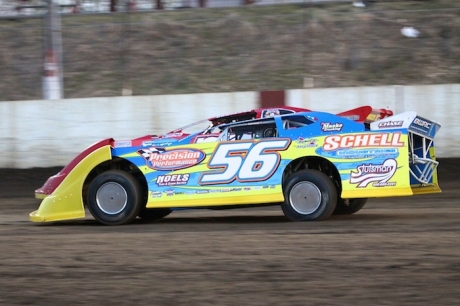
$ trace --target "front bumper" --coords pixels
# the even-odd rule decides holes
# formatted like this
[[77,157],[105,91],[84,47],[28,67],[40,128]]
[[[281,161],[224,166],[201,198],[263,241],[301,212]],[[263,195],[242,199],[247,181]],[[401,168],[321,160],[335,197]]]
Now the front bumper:
[[84,158],[66,175],[58,174],[50,178],[43,187],[35,191],[35,198],[43,199],[38,209],[29,214],[30,221],[35,222],[47,222],[83,218],[85,217],[85,212],[82,195],[82,191],[85,180],[89,172],[95,167],[103,162],[111,159],[111,153],[110,146],[107,145],[99,148],[90,153]]
[[80,196],[73,196],[72,194],[68,194],[61,197],[50,195],[45,197],[41,203],[39,209],[29,214],[30,221],[35,222],[47,222],[65,220],[81,218],[85,218],[85,212],[82,205]]

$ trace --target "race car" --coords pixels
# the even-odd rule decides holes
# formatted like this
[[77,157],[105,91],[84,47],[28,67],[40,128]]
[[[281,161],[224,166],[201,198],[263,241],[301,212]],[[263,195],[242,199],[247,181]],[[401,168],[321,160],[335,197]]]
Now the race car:
[[413,110],[394,115],[392,111],[364,106],[337,114],[286,107],[253,110],[209,119],[174,130],[161,136],[149,135],[129,140],[106,139],[91,145],[54,176],[50,177],[43,186],[35,191],[36,197],[43,200],[38,209],[30,214],[30,221],[45,222],[84,218],[85,206],[96,220],[105,225],[128,224],[138,217],[150,222],[165,217],[175,210],[200,208],[219,209],[268,205],[280,205],[285,216],[293,221],[325,220],[333,214],[354,214],[364,206],[368,198],[400,196],[441,192],[438,182],[434,138],[440,127],[438,123],[419,116]]

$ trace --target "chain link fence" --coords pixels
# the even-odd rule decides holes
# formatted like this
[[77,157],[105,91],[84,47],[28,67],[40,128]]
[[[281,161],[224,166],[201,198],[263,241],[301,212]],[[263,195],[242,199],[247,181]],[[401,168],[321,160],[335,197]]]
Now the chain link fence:
[[[118,96],[123,94],[148,95],[208,92],[266,90],[311,87],[319,88],[349,86],[460,83],[460,8],[427,2],[412,4],[396,3],[374,4],[362,9],[355,8],[348,2],[316,6],[299,4],[189,9],[175,10],[122,12],[106,14],[71,14],[62,16],[64,98]],[[12,19],[0,19],[0,66],[1,72],[0,101],[42,99],[43,50],[44,24],[42,18]],[[419,32],[417,37],[406,37],[401,30],[405,27]]]

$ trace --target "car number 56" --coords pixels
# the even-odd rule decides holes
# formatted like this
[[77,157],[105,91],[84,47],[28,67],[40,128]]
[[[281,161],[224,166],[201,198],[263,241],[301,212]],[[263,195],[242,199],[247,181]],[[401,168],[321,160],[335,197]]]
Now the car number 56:
[[208,168],[217,170],[202,174],[198,181],[202,185],[230,183],[235,180],[242,182],[253,181],[263,181],[271,177],[276,170],[280,162],[281,158],[279,152],[287,149],[290,143],[290,139],[281,139],[277,140],[271,140],[255,142],[251,141],[224,143],[218,145],[208,162]]

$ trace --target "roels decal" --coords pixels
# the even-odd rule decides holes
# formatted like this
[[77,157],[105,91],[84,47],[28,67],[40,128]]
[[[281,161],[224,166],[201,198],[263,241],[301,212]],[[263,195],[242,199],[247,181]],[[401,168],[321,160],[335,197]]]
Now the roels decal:
[[190,174],[186,173],[187,174],[174,174],[162,175],[158,176],[156,180],[156,184],[159,186],[168,186],[185,185],[187,184],[190,177]]

